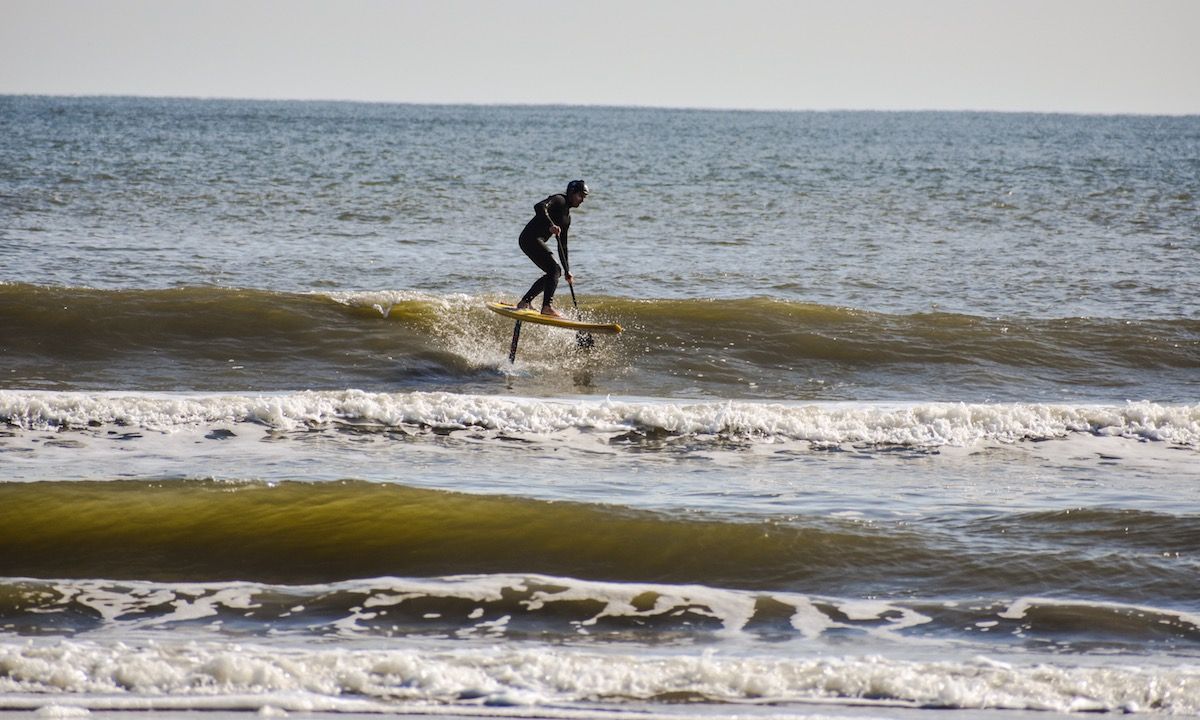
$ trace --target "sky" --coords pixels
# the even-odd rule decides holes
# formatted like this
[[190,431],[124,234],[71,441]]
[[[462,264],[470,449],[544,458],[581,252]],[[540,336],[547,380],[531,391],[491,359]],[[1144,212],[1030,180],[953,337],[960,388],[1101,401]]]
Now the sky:
[[0,0],[0,94],[112,95],[345,100],[416,103],[549,104],[764,109],[986,110],[1087,113],[1200,114],[1200,0],[595,0],[580,2],[513,0]]

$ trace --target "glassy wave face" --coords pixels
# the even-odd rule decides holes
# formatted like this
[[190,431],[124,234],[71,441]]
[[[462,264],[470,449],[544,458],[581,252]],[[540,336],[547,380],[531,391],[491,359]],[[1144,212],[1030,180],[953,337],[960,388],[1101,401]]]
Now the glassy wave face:
[[[381,576],[438,576],[516,571],[609,581],[656,582],[788,592],[811,592],[848,597],[1003,597],[1009,591],[1036,593],[1054,571],[1070,573],[1072,596],[1133,601],[1180,596],[1193,586],[1196,563],[1190,556],[1200,543],[1195,517],[1109,509],[1000,513],[958,521],[895,523],[854,516],[779,518],[696,510],[688,516],[634,507],[428,490],[368,482],[299,483],[153,482],[115,480],[107,482],[43,482],[2,484],[5,558],[0,559],[0,572],[13,577],[145,579],[210,582],[232,578],[298,584]],[[1123,548],[1142,552],[1138,561],[1116,562],[1112,556]],[[1010,566],[995,561],[1003,556],[1022,557]],[[1045,555],[1024,548],[1055,547]],[[1087,541],[1065,542],[1065,535],[1077,535]]]
[[1194,399],[1200,389],[1200,322],[1193,319],[1010,319],[931,313],[898,316],[765,298],[717,301],[592,298],[583,318],[621,323],[628,331],[581,354],[572,334],[538,327],[523,333],[517,365],[507,359],[512,325],[483,308],[486,297],[387,291],[303,294],[207,288],[114,291],[0,284],[0,318],[6,329],[7,387],[74,390],[218,390],[271,391],[354,387],[477,392],[494,388],[502,376],[524,393],[596,392],[656,397],[702,397],[801,400],[882,400],[921,397],[937,400],[1151,400],[1178,402]]
[[[0,710],[58,717],[211,711],[223,718],[298,714],[540,718],[957,718],[1015,720],[1093,713],[1200,716],[1200,194],[1200,119],[960,113],[747,113],[608,108],[490,108],[103,98],[0,97]],[[573,332],[525,324],[514,363],[508,357],[514,326],[483,305],[516,299],[539,274],[515,244],[534,203],[578,176],[593,188],[571,227],[575,298],[562,286],[558,308],[626,328],[582,348]]]

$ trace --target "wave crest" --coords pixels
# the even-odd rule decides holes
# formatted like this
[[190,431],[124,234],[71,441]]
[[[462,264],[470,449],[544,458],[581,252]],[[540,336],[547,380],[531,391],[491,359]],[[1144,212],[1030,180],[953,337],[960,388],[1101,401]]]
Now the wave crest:
[[559,400],[497,397],[437,392],[382,393],[350,390],[252,396],[238,395],[100,394],[0,391],[0,421],[22,429],[76,429],[106,425],[130,426],[161,431],[209,423],[253,423],[284,431],[331,427],[351,427],[358,431],[387,430],[450,432],[476,428],[498,433],[548,436],[582,432],[632,439],[654,436],[711,437],[761,442],[804,441],[820,445],[859,444],[919,447],[966,446],[982,443],[1058,439],[1077,433],[1166,442],[1188,447],[1200,447],[1200,405],[1174,405],[1143,402],[1109,405],[921,403],[915,404],[810,404],[731,401],[691,403],[661,400]]

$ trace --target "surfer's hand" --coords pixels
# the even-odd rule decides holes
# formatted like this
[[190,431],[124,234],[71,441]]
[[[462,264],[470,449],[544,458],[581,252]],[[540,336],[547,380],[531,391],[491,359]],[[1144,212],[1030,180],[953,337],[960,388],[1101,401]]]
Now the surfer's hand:
[[569,272],[565,274],[565,278],[567,282],[569,285],[573,284],[574,277],[573,274]]
[[557,225],[552,223],[550,227],[550,231],[554,237],[558,238],[561,232],[561,228]]

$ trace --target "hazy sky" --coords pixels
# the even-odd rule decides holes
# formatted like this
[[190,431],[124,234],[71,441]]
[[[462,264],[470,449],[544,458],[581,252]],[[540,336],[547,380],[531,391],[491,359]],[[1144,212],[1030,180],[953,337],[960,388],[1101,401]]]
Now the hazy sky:
[[0,94],[83,94],[320,99],[454,103],[546,103],[778,109],[964,109],[1126,113],[1200,114],[1200,0],[588,0],[580,2],[501,0],[0,0]]

